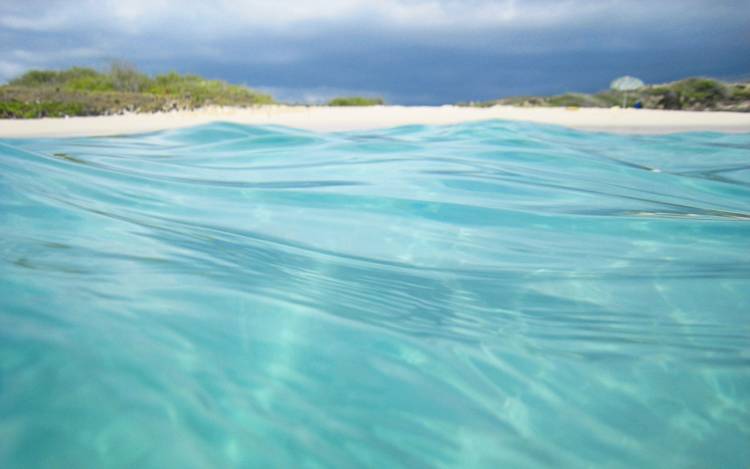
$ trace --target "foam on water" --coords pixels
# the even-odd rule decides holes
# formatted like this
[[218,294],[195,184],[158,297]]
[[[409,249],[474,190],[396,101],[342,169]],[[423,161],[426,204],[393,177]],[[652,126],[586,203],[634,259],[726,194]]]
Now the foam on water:
[[316,134],[284,128],[220,124],[134,136],[0,141],[0,467],[194,468],[251,467],[495,468],[500,467],[749,467],[750,448],[750,134],[697,133],[647,137],[584,133],[554,127],[496,121],[444,127],[413,126],[367,132]]

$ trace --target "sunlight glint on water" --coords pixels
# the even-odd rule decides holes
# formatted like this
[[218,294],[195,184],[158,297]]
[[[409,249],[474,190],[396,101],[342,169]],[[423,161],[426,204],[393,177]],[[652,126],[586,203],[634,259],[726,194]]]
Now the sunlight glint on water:
[[750,444],[750,136],[701,133],[660,136],[614,136],[520,123],[488,122],[446,127],[414,126],[368,132],[317,134],[283,128],[221,124],[128,137],[0,141],[0,467],[180,467],[479,467],[749,467]]

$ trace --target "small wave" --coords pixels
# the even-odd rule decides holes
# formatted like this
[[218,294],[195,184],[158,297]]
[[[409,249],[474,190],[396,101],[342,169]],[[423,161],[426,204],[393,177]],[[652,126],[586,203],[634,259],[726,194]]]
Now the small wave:
[[51,460],[73,467],[444,467],[739,466],[750,459],[747,398],[750,291],[750,134],[692,133],[645,137],[582,132],[517,122],[491,121],[449,126],[411,126],[362,132],[316,133],[275,126],[255,127],[221,123],[129,137],[0,140],[0,397],[1,467],[38,467]]

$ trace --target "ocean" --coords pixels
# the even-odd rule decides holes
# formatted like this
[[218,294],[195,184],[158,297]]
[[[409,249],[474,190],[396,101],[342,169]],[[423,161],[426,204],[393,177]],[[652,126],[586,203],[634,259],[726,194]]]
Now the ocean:
[[7,468],[646,468],[746,468],[750,465],[750,134],[692,133],[651,136],[592,133],[518,122],[491,121],[449,126],[410,126],[361,132],[316,133],[275,126],[246,126],[224,123],[138,135],[92,138],[0,139],[0,467]]

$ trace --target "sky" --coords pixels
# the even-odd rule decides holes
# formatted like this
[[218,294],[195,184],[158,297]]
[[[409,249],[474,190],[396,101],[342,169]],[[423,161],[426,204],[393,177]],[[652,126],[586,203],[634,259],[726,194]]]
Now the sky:
[[77,66],[106,67],[112,60],[125,60],[152,74],[173,71],[194,73],[266,90],[282,101],[319,102],[337,95],[378,95],[395,104],[442,104],[493,99],[505,96],[555,94],[571,91],[590,92],[606,89],[614,78],[628,73],[652,84],[693,76],[708,76],[726,79],[750,79],[750,0],[236,0],[0,0],[0,83],[31,69]]

